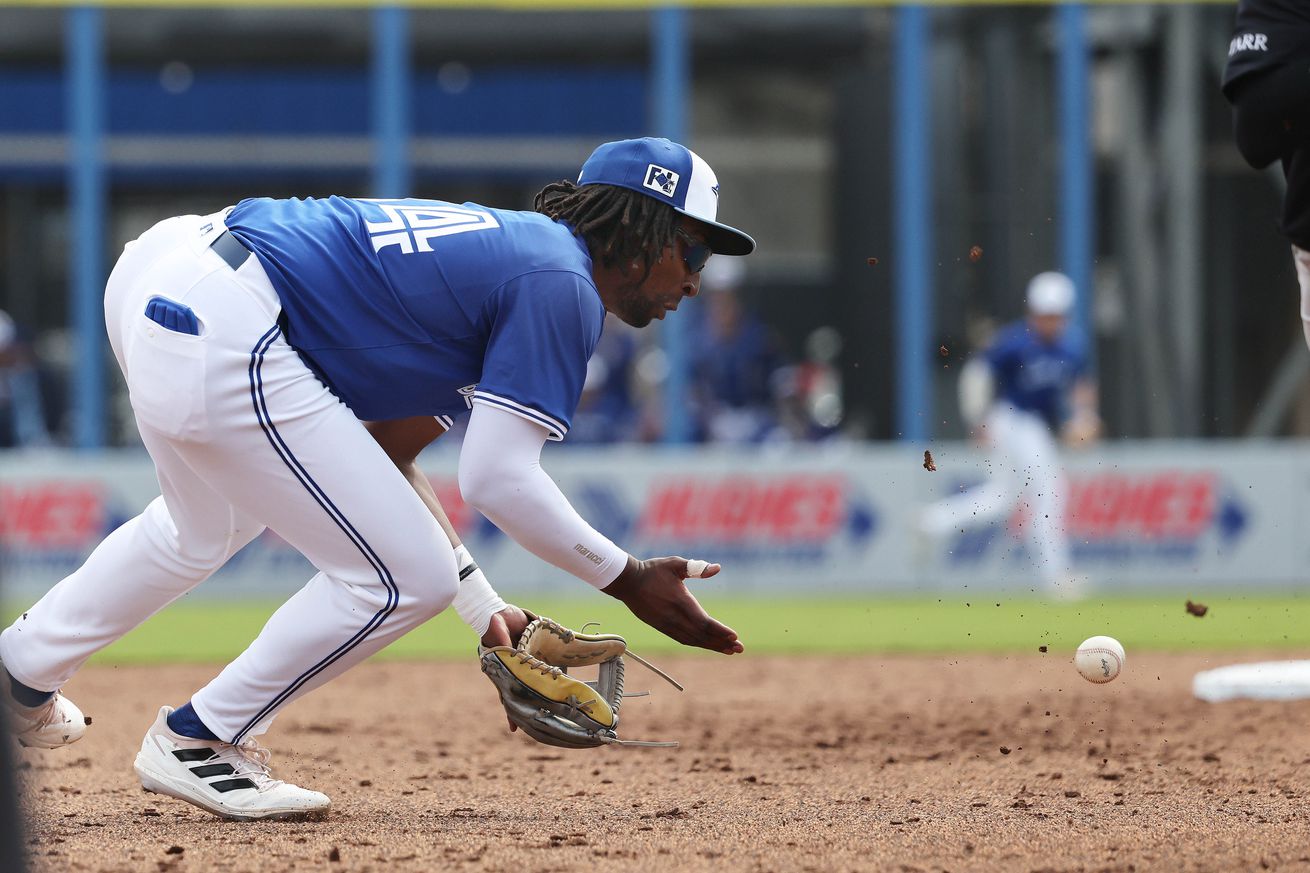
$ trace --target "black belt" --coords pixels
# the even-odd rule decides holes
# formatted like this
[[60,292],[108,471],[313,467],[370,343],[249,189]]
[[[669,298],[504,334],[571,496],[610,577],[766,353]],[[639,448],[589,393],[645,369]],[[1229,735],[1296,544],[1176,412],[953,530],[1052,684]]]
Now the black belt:
[[226,230],[215,238],[210,247],[217,254],[234,270],[239,269],[252,254],[230,231]]

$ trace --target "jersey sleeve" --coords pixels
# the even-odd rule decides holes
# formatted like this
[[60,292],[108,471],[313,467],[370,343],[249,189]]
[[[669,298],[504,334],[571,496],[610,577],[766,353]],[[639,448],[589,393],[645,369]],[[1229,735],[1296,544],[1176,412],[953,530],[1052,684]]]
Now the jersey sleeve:
[[528,273],[505,284],[488,299],[492,323],[481,376],[471,402],[493,405],[546,427],[551,441],[564,439],[581,396],[587,365],[600,336],[605,311],[594,287],[580,275],[565,270]]

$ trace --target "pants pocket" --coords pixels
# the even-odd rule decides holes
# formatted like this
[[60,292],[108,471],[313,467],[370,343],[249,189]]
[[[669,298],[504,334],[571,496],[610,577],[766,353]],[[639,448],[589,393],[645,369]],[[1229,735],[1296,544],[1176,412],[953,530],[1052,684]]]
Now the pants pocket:
[[172,331],[141,314],[134,317],[131,341],[126,353],[127,379],[132,408],[140,422],[165,436],[181,439],[198,439],[208,428],[205,399],[206,371],[204,337]]

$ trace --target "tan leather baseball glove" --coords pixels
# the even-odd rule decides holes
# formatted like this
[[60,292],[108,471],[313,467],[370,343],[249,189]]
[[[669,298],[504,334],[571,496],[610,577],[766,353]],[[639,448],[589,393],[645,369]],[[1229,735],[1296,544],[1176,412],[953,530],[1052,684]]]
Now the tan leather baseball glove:
[[[602,745],[676,747],[678,742],[632,741],[618,738],[619,710],[623,697],[642,696],[649,692],[624,693],[624,657],[631,657],[682,690],[681,684],[628,650],[624,638],[615,634],[588,634],[571,630],[550,619],[541,616],[527,625],[516,647],[501,646],[479,649],[481,668],[496,687],[510,721],[539,742],[565,748],[590,748]],[[598,679],[584,682],[567,674],[570,668],[598,665]]]

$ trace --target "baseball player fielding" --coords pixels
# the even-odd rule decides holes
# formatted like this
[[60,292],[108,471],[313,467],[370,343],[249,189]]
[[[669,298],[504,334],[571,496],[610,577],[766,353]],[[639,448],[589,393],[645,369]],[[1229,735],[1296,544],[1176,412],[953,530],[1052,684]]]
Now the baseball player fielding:
[[22,745],[52,749],[81,740],[88,723],[61,689],[90,656],[205,580],[265,529],[273,530],[321,571],[278,610],[245,652],[178,706],[159,705],[134,762],[141,786],[231,820],[322,817],[332,806],[327,794],[273,778],[260,737],[284,708],[450,607],[495,655],[491,668],[512,726],[562,742],[615,742],[623,661],[610,659],[602,696],[517,645],[535,615],[500,598],[448,519],[416,456],[464,415],[469,419],[458,468],[461,496],[521,546],[625,604],[633,615],[681,644],[733,655],[745,649],[734,630],[709,616],[683,582],[717,572],[717,565],[674,557],[638,559],[583,520],[539,463],[544,442],[566,438],[607,314],[638,328],[667,317],[700,291],[700,275],[711,255],[748,255],[756,246],[750,235],[717,221],[720,182],[705,161],[681,144],[650,137],[600,144],[575,179],[552,183],[537,193],[531,212],[421,199],[249,199],[213,213],[164,219],[125,247],[106,284],[106,325],[143,443],[156,467],[161,494],[0,635],[0,696]]

